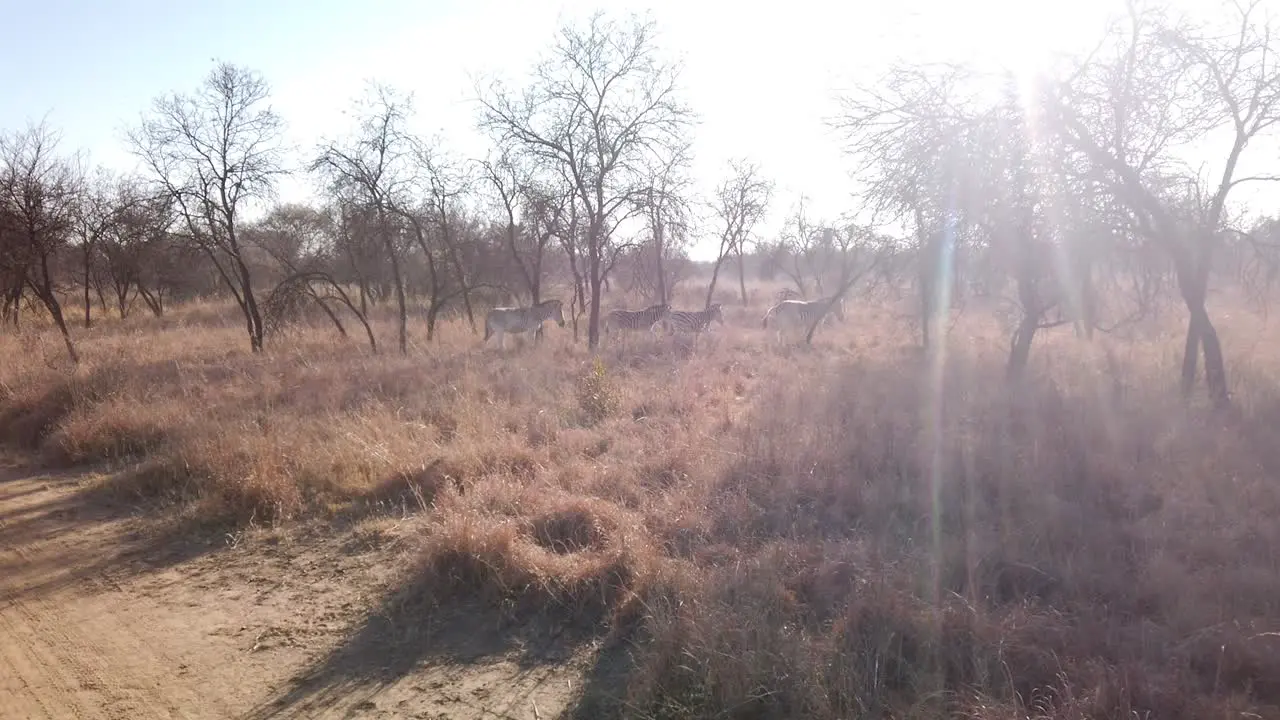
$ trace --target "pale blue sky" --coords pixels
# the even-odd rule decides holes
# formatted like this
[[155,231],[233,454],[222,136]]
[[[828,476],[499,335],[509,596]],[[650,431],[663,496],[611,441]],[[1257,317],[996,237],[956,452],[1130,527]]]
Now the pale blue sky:
[[[661,45],[684,59],[686,95],[703,118],[696,135],[697,175],[703,191],[714,185],[728,157],[742,155],[758,160],[780,188],[770,223],[775,225],[805,191],[817,216],[832,218],[849,208],[848,163],[824,125],[833,90],[877,73],[897,56],[971,58],[1033,65],[1050,47],[1097,36],[1105,10],[1119,0],[1073,0],[1069,3],[1029,0],[897,0],[893,2],[796,0],[770,5],[684,0],[589,2],[582,0],[367,0],[363,2],[328,0],[80,0],[0,0],[9,33],[0,45],[0,128],[14,128],[45,114],[64,134],[64,150],[85,149],[93,161],[123,169],[133,165],[120,134],[159,93],[193,90],[217,58],[253,67],[271,83],[275,105],[289,123],[289,142],[309,152],[322,137],[345,133],[349,120],[342,113],[371,77],[416,94],[419,132],[442,134],[461,155],[482,154],[485,144],[474,132],[471,75],[487,71],[518,80],[535,55],[550,43],[560,19],[578,17],[595,8],[651,10],[662,30]],[[285,199],[301,199],[312,189],[302,177],[281,189]]]

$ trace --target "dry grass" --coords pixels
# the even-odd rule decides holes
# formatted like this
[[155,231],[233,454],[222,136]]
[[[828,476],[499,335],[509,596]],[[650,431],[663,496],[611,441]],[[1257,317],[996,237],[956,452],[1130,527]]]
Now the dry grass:
[[539,347],[483,348],[462,321],[445,324],[438,343],[375,356],[355,340],[340,342],[321,324],[293,331],[262,356],[249,355],[234,316],[217,304],[179,308],[162,320],[138,318],[79,333],[85,363],[73,372],[63,365],[56,339],[35,330],[0,337],[0,354],[19,360],[0,367],[0,439],[59,464],[113,461],[133,467],[104,490],[144,502],[168,501],[218,522],[267,522],[355,507],[422,514],[415,571],[436,604],[480,596],[517,613],[551,613],[611,630],[615,639],[634,643],[632,666],[611,710],[634,717],[970,717],[1129,718],[1280,717],[1280,442],[1280,351],[1257,338],[1274,337],[1275,328],[1241,310],[1221,320],[1239,408],[1227,417],[1177,402],[1173,386],[1180,343],[1176,326],[1147,328],[1138,338],[1079,343],[1066,331],[1037,340],[1029,382],[1010,388],[1001,380],[1004,340],[992,316],[972,307],[953,330],[946,359],[936,368],[912,348],[913,334],[892,304],[852,305],[848,324],[820,330],[815,348],[775,348],[758,323],[773,290],[757,288],[751,308],[726,304],[727,327],[701,339],[697,352],[637,336],[593,356],[555,327]]

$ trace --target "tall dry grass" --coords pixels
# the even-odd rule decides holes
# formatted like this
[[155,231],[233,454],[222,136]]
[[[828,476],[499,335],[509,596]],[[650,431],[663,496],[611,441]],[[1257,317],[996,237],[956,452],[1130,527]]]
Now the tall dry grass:
[[[631,654],[624,682],[583,701],[601,715],[659,717],[1280,717],[1280,441],[1280,351],[1264,341],[1275,328],[1241,310],[1222,319],[1238,408],[1227,416],[1176,400],[1177,326],[1156,325],[1127,340],[1076,341],[1067,331],[1038,339],[1027,382],[1011,387],[1001,377],[1005,340],[991,313],[971,306],[952,330],[945,357],[936,362],[916,351],[902,309],[889,303],[852,304],[848,323],[820,330],[814,348],[776,347],[758,324],[772,291],[758,288],[751,308],[726,303],[726,323],[691,348],[638,335],[610,341],[596,357],[551,326],[542,345],[484,349],[462,321],[450,321],[430,346],[416,320],[410,354],[374,354],[319,323],[293,331],[260,356],[249,355],[233,313],[215,304],[180,308],[163,320],[136,318],[80,332],[83,367],[67,369],[53,337],[0,335],[0,438],[56,464],[114,461],[125,467],[104,490],[143,502],[174,502],[213,522],[268,522],[353,507],[426,508],[413,570],[435,604],[483,597],[515,613],[551,614],[605,630]],[[378,319],[381,337],[391,337],[389,318]]]

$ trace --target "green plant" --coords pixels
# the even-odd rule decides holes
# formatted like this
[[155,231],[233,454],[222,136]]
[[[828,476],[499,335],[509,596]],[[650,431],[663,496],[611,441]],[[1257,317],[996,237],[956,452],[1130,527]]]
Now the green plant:
[[603,361],[598,357],[593,359],[590,370],[578,378],[577,387],[577,398],[579,406],[589,424],[597,423],[618,411],[621,404],[620,393],[612,378],[607,373]]

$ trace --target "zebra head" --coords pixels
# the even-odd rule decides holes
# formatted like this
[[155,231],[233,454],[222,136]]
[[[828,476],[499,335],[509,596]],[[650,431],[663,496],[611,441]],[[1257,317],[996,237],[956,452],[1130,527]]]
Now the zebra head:
[[723,326],[725,323],[722,313],[722,307],[720,303],[713,303],[708,309],[708,325],[711,320],[716,320]]
[[832,309],[837,319],[841,322],[845,322],[845,301],[843,295],[832,298]]
[[563,308],[562,301],[558,299],[552,299],[543,303],[544,306],[550,306],[551,311],[549,317],[557,322],[559,327],[564,328],[566,324],[563,312]]

